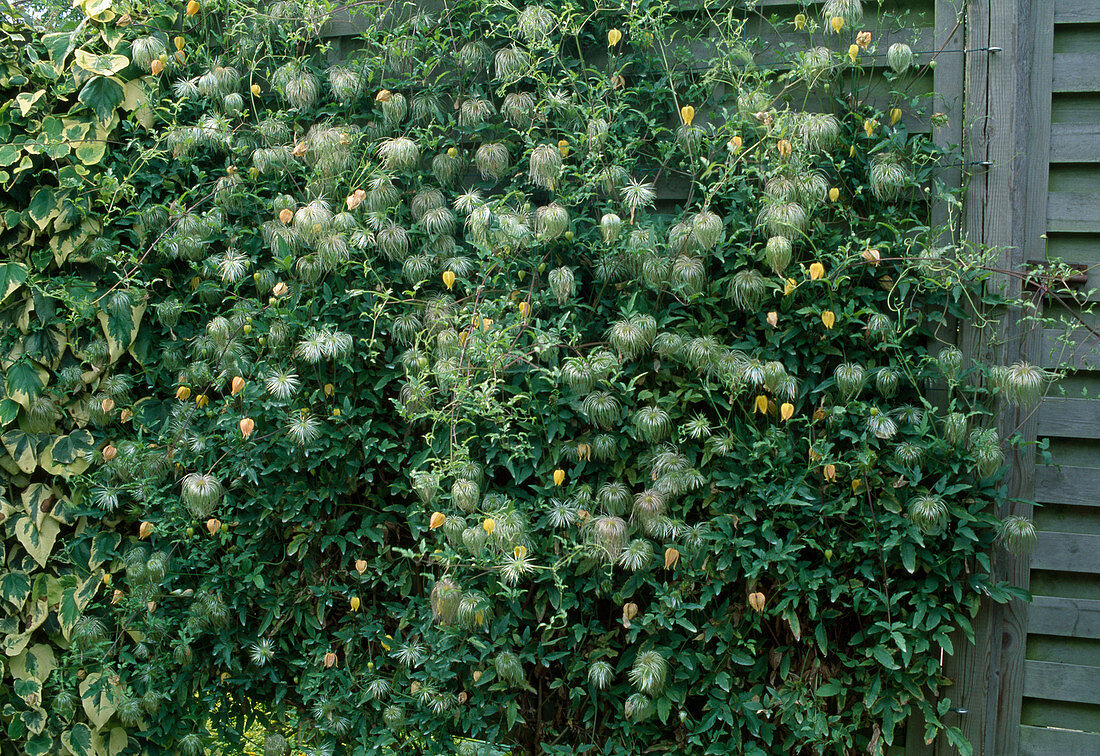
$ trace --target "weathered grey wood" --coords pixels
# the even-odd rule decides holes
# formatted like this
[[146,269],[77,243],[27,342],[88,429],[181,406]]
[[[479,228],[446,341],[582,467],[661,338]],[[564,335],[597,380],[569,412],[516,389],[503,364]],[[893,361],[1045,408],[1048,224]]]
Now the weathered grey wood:
[[1041,403],[1037,413],[1039,425],[1038,434],[1042,436],[1095,439],[1100,438],[1100,400],[1056,397],[1047,397]]
[[1100,639],[1100,601],[1042,596],[1035,596],[1029,615],[1028,633],[1079,638]]
[[1062,24],[1085,23],[1100,23],[1100,5],[1094,0],[1054,0],[1055,18],[1055,23]]
[[[1100,535],[1053,532],[1040,532],[1032,557],[1032,568],[1036,569],[1095,574],[1100,575]],[[1100,676],[1096,687],[1100,691]]]
[[1093,163],[1100,162],[1100,123],[1056,123],[1052,125],[1050,161],[1053,163]]
[[[1047,211],[1048,221],[1048,230],[1052,232],[1093,233],[1100,232],[1100,192],[1050,192]],[[1100,56],[1096,64],[1100,65]]]
[[1064,466],[1038,466],[1036,470],[1035,483],[1035,500],[1041,503],[1062,504],[1100,508],[1100,468]]
[[1100,91],[1100,53],[1060,53],[1054,56],[1054,68],[1053,91],[1057,93],[1078,92],[1095,92]]
[[1038,727],[1022,726],[1019,756],[1089,756],[1093,754],[1100,754],[1100,734]]
[[1050,662],[1027,661],[1025,671],[1024,695],[1028,697],[1079,703],[1100,704],[1100,667],[1096,667]]
[[1100,370],[1100,336],[1085,328],[1079,328],[1068,332],[1061,329],[1044,329],[1040,355],[1042,367],[1078,370]]

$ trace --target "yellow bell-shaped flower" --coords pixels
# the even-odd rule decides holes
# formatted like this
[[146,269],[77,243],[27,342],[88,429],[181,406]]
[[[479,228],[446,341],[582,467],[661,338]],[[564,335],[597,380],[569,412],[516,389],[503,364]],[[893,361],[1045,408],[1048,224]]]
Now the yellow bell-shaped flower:
[[450,270],[445,270],[442,275],[442,279],[447,289],[451,290],[455,281],[456,276],[454,272]]
[[620,30],[616,29],[612,29],[608,31],[607,36],[608,47],[615,47],[622,38],[622,34]]
[[680,113],[681,119],[685,126],[690,126],[693,120],[695,113],[694,107],[690,105],[681,106]]

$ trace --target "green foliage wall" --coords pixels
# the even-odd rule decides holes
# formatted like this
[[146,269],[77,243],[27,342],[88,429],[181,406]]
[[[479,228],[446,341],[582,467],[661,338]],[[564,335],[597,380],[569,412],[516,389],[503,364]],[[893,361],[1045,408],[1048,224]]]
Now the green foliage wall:
[[[906,44],[880,50],[857,0],[833,0],[769,19],[793,43],[774,68],[754,67],[743,25],[761,10],[706,2],[686,13],[668,3],[566,2],[555,8],[461,1],[434,9],[369,4],[361,49],[334,65],[319,33],[330,9],[310,3],[146,5],[87,0],[79,27],[50,34],[5,27],[1,158],[3,421],[3,680],[5,753],[380,753],[856,753],[897,742],[903,720],[920,710],[932,735],[949,707],[938,660],[986,594],[1003,601],[1017,592],[989,580],[999,541],[1026,548],[1031,523],[994,520],[1003,452],[991,425],[992,395],[1034,402],[1045,376],[1026,364],[991,371],[942,346],[951,320],[981,311],[985,256],[927,225],[931,203],[954,201],[936,174],[956,158],[906,130],[904,116],[926,105],[907,93],[920,73]],[[871,67],[885,58],[892,95],[883,103],[867,97]],[[685,66],[704,37],[719,54]]]

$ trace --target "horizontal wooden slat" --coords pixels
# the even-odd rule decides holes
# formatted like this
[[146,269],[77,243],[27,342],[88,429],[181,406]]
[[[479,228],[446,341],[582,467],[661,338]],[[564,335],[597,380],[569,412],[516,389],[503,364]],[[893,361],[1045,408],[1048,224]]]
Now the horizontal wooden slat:
[[1056,397],[1049,397],[1042,400],[1038,413],[1038,435],[1071,438],[1100,439],[1100,400]]
[[1050,161],[1055,164],[1076,163],[1093,163],[1100,162],[1100,124],[1093,122],[1087,123],[1052,123]]
[[[1031,569],[1084,573],[1100,575],[1100,535],[1041,531],[1031,559]],[[1100,677],[1097,682],[1100,691]]]
[[1062,24],[1089,23],[1100,23],[1100,4],[1093,0],[1055,0],[1054,15],[1055,23]]
[[1095,92],[1100,91],[1100,53],[1059,53],[1054,55],[1053,78],[1053,92]]
[[1100,734],[1068,730],[1021,726],[1021,732],[1019,756],[1089,756],[1100,753]]
[[[1028,610],[1028,634],[1053,635],[1074,638],[1100,639],[1100,601],[1044,596],[1035,596]],[[1100,687],[1100,679],[1096,683]]]
[[1035,468],[1035,500],[1040,503],[1100,507],[1100,468],[1067,466],[1056,467],[1043,465]]
[[[1051,192],[1048,197],[1047,228],[1048,232],[1072,232],[1089,233],[1100,232],[1100,192]],[[1096,63],[1100,64],[1100,55]]]
[[1043,329],[1042,336],[1040,359],[1042,367],[1078,370],[1100,370],[1100,337],[1084,327],[1068,332],[1062,329]]
[[1025,697],[1077,703],[1100,704],[1100,667],[1094,667],[1051,662],[1029,661],[1025,661],[1024,692]]

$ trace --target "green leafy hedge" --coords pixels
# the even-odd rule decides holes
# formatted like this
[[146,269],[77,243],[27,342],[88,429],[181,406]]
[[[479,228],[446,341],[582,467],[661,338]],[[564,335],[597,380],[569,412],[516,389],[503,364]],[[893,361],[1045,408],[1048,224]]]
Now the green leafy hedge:
[[[87,1],[79,27],[50,34],[4,27],[0,161],[2,240],[3,467],[10,476],[3,508],[3,722],[9,736],[0,753],[380,753],[854,753],[897,742],[904,719],[919,711],[933,736],[950,706],[939,660],[987,594],[1000,602],[1022,593],[989,579],[999,540],[1025,549],[1034,535],[1029,522],[995,520],[1003,446],[991,426],[993,395],[1034,402],[1047,376],[1033,367],[965,365],[950,326],[995,301],[982,294],[986,257],[928,224],[932,204],[956,202],[937,175],[952,156],[905,126],[928,117],[923,100],[906,94],[923,73],[904,44],[880,50],[857,0],[833,0],[766,19],[789,40],[773,65],[754,66],[754,7],[571,1],[552,8],[459,0],[442,6],[355,5],[362,33],[351,53],[336,55],[321,34],[330,9],[312,3],[147,5]],[[887,82],[888,98],[870,98],[872,81]]]

